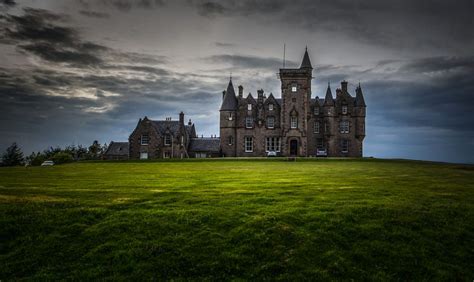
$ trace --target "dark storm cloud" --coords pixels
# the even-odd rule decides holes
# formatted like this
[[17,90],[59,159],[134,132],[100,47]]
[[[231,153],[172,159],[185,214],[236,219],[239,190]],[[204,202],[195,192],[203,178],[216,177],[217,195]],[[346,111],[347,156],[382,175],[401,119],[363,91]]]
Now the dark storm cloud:
[[467,44],[472,47],[474,40],[473,36],[467,36],[474,28],[474,22],[472,18],[472,11],[474,7],[474,2],[470,0],[461,0],[454,3],[447,1],[429,1],[391,0],[387,1],[369,0],[348,1],[342,0],[334,1],[312,0],[293,1],[279,0],[271,0],[258,1],[248,0],[236,1],[232,0],[222,1],[201,1],[191,1],[200,15],[207,17],[243,17],[262,22],[270,22],[275,25],[292,26],[298,28],[303,28],[309,31],[320,31],[329,32],[334,36],[344,35],[353,39],[376,45],[388,46],[396,48],[403,47],[425,47],[445,49]]
[[165,4],[165,0],[103,0],[99,1],[91,0],[80,0],[81,4],[90,9],[95,7],[98,5],[108,6],[113,7],[123,12],[128,12],[134,8],[145,9],[150,9],[160,7]]
[[109,18],[110,16],[109,14],[101,12],[91,11],[86,10],[82,10],[78,13],[87,17],[96,18]]
[[19,16],[6,14],[1,20],[8,27],[1,31],[4,39],[4,43],[16,44],[20,50],[38,56],[44,60],[56,63],[64,63],[79,66],[94,66],[102,63],[100,56],[104,52],[109,48],[90,42],[81,39],[77,30],[73,28],[61,25],[67,21],[67,17],[62,15],[55,14],[45,10],[39,9],[25,8],[23,15]]
[[16,5],[16,2],[13,0],[1,0],[0,3],[0,5],[11,6],[9,7],[14,6]]
[[[231,66],[237,69],[268,69],[274,71],[279,69],[282,65],[282,59],[270,57],[261,57],[245,55],[235,55],[223,54],[221,55],[214,55],[203,59],[206,61],[212,63],[226,64]],[[296,68],[297,63],[288,60],[285,62],[289,65],[295,65]]]

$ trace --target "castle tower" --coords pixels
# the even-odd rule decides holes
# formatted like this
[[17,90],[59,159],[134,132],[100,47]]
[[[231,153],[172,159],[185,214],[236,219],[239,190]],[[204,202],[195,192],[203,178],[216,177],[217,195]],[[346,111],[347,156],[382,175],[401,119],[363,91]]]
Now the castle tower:
[[[236,142],[237,144],[236,135],[236,122],[237,118],[238,102],[235,93],[231,78],[226,91],[224,91],[222,104],[220,110],[220,138],[222,154],[227,157],[236,157]],[[240,88],[239,93],[240,95]]]
[[356,129],[356,133],[355,136],[358,142],[359,152],[359,157],[363,157],[363,141],[366,135],[365,130],[366,105],[364,99],[361,88],[360,83],[356,89],[355,108]]
[[308,53],[306,48],[300,68],[296,69],[280,69],[279,75],[281,82],[281,95],[282,99],[281,112],[282,144],[283,155],[292,156],[308,156],[307,142],[308,126],[307,122],[310,116],[311,89],[312,71],[313,70]]

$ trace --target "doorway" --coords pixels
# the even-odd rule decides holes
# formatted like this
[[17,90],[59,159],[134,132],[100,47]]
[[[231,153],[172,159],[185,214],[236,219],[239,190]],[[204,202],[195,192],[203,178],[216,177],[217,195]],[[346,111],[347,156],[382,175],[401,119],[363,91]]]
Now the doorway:
[[290,156],[297,156],[298,148],[298,141],[296,140],[291,140],[290,143]]

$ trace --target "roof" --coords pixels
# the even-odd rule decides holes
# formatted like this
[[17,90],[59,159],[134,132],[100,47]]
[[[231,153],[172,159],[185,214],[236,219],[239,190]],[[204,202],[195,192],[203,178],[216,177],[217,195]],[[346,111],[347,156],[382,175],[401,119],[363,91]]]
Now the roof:
[[301,68],[308,68],[312,69],[312,67],[309,56],[307,50],[306,48],[305,53],[303,57],[302,63],[300,67]]
[[129,154],[129,143],[127,142],[114,142],[112,141],[109,145],[106,152],[105,151],[105,155],[119,155],[128,156]]
[[223,100],[220,110],[222,111],[231,110],[236,110],[237,108],[237,100],[232,82],[232,80],[230,80],[225,94]]
[[189,151],[194,152],[219,152],[220,150],[220,138],[213,138],[207,137],[205,138],[191,138],[190,147]]
[[160,135],[164,135],[168,129],[173,136],[177,133],[179,132],[179,121],[164,120],[158,121],[153,121],[151,120],[153,127],[157,130]]

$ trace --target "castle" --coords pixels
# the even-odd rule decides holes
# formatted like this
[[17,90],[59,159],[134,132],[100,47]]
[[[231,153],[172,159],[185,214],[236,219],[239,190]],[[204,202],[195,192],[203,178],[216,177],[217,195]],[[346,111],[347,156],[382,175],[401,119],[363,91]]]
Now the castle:
[[184,112],[180,113],[178,122],[168,118],[163,121],[154,121],[147,118],[140,119],[128,142],[111,142],[105,155],[106,159],[140,159],[206,157],[238,157],[295,156],[363,157],[363,141],[365,137],[365,126],[366,106],[360,85],[356,89],[355,98],[349,94],[347,81],[341,81],[341,88],[336,89],[336,96],[334,100],[329,83],[323,100],[319,97],[311,98],[311,84],[313,68],[306,49],[300,68],[293,69],[287,68],[280,69],[279,76],[281,83],[281,98],[275,98],[271,93],[267,98],[263,90],[258,90],[256,99],[249,93],[247,97],[243,97],[243,87],[239,86],[237,96],[231,78],[223,95],[220,110],[220,137],[198,138],[193,122],[184,123]]

